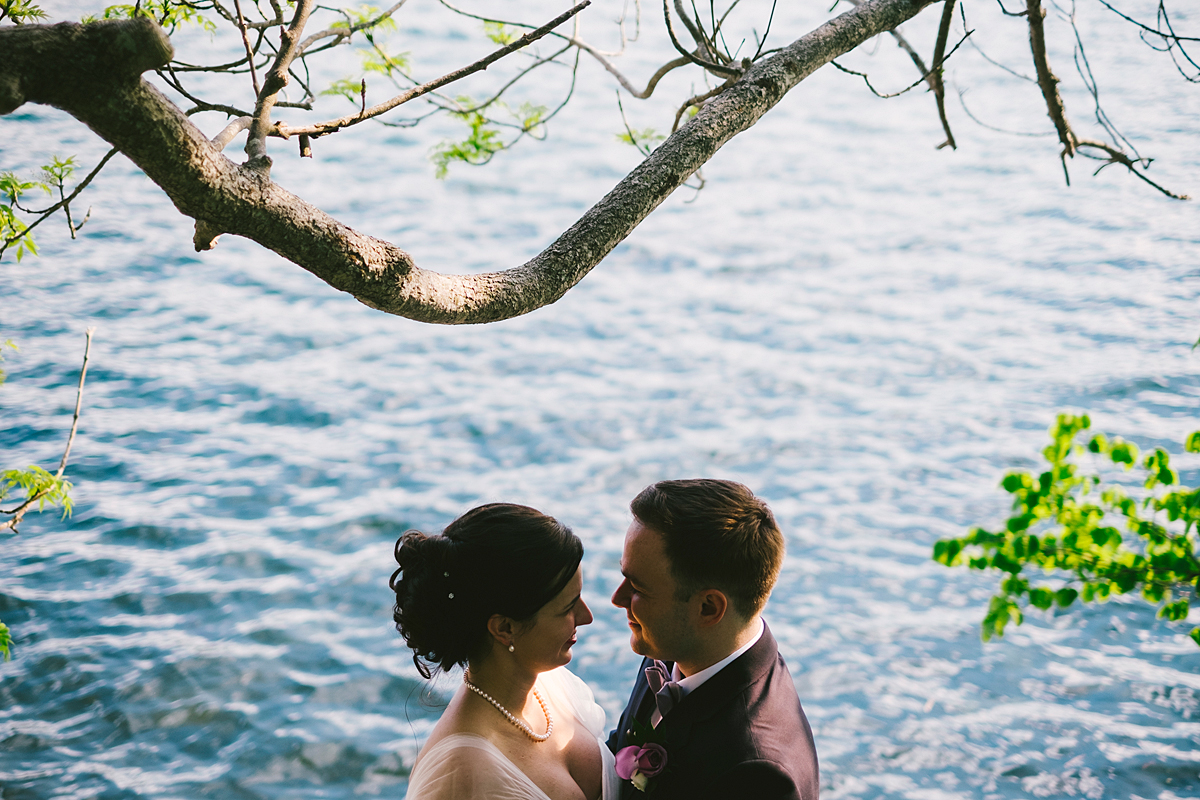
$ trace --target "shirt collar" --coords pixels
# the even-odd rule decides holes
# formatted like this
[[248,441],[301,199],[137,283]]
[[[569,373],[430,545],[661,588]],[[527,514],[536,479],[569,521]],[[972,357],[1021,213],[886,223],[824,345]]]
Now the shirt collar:
[[678,665],[674,666],[672,672],[672,680],[676,681],[685,695],[693,691],[749,650],[761,637],[765,628],[762,618],[758,616],[757,621],[758,629],[750,641],[722,660],[701,671],[686,677],[682,677]]

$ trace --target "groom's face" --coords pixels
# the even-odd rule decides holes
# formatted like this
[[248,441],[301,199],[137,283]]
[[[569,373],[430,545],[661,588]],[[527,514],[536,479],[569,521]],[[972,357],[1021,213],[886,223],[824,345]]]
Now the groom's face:
[[671,572],[662,535],[635,519],[627,531],[621,563],[624,579],[612,597],[613,604],[626,610],[628,624],[631,630],[631,649],[638,654],[667,661],[675,661],[689,656],[695,634],[689,616],[689,603],[678,599],[678,585]]

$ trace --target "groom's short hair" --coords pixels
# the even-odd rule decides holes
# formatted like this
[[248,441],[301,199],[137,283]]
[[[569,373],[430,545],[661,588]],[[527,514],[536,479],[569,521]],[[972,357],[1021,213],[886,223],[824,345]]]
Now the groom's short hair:
[[784,538],[769,507],[741,483],[713,478],[661,481],[643,490],[631,503],[631,511],[640,523],[662,535],[672,574],[679,585],[679,599],[685,599],[701,589],[714,588],[725,592],[737,613],[749,618],[761,611],[777,579],[785,549]]

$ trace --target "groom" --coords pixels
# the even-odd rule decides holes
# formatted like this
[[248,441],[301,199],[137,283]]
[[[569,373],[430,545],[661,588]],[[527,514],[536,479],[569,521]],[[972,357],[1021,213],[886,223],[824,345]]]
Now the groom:
[[636,800],[644,790],[655,800],[732,800],[736,798],[814,800],[818,798],[818,766],[812,734],[788,671],[760,614],[778,576],[785,543],[768,506],[739,482],[701,479],[660,482],[644,490],[630,503],[634,519],[626,535],[621,563],[624,579],[612,597],[613,604],[626,610],[633,651],[644,656],[628,706],[607,743],[618,756],[618,773],[633,778],[622,782],[621,800]]

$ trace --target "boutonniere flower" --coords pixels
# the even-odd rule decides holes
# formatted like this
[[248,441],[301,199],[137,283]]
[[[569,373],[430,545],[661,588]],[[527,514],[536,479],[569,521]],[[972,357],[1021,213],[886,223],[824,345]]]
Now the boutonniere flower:
[[620,778],[631,781],[638,790],[645,793],[650,789],[650,780],[661,773],[667,764],[667,753],[664,747],[655,743],[649,743],[642,745],[631,745],[620,750],[616,755],[616,772]]
[[653,740],[659,738],[654,729],[644,725],[635,720],[626,739],[632,743],[618,751],[615,756],[617,776],[624,780],[629,780],[640,792],[649,793],[654,787],[652,780],[661,774],[667,767],[668,757],[666,748],[659,742]]

